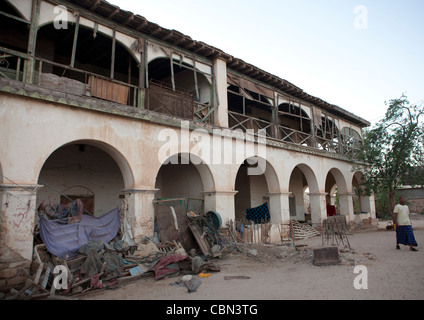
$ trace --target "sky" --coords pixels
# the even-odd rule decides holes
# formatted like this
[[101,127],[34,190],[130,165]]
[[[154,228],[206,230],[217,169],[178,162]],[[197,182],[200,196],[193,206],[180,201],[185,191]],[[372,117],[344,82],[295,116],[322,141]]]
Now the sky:
[[374,124],[384,116],[387,109],[385,102],[406,95],[411,104],[417,104],[424,101],[424,0],[280,0],[211,0],[108,0],[113,4],[139,15],[167,29],[174,29],[196,40],[204,42],[276,76],[289,81],[309,94],[336,105]]

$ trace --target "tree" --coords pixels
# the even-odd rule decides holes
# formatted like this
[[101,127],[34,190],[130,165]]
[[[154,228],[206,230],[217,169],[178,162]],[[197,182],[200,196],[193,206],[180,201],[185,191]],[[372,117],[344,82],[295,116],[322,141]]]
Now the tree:
[[388,108],[384,119],[378,122],[374,127],[369,130],[365,131],[363,143],[361,150],[358,154],[354,168],[361,171],[363,176],[361,184],[361,191],[366,194],[374,193],[380,198],[385,198],[389,200],[388,209],[391,214],[395,205],[395,194],[400,186],[405,185],[407,180],[409,184],[416,185],[424,185],[424,176],[423,172],[424,164],[424,127],[423,123],[424,113],[424,104],[416,105],[411,105],[404,94],[398,99],[394,99],[387,102]]

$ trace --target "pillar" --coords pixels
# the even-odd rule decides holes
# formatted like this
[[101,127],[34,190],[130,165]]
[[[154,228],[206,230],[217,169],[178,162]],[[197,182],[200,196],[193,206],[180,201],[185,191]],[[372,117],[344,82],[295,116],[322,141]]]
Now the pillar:
[[376,219],[375,200],[375,198],[373,194],[369,196],[362,196],[360,197],[361,205],[361,210],[370,214],[370,216],[372,219]]
[[3,251],[6,250],[11,253],[20,255],[23,259],[32,261],[34,231],[36,208],[36,194],[41,185],[34,185],[0,184],[0,197],[1,201],[0,220],[0,247],[2,251],[0,260],[6,259]]
[[326,201],[326,193],[309,193],[310,204],[311,208],[311,213],[312,225],[313,227],[317,227],[321,226],[323,221],[327,218]]
[[289,200],[290,192],[285,193],[268,193],[267,195],[269,198],[269,207],[271,215],[271,222],[273,223],[290,224],[290,209]]
[[214,125],[221,127],[228,128],[228,113],[227,90],[227,77],[226,62],[219,58],[214,61],[213,69],[214,73],[215,87],[215,105],[217,105],[217,108],[214,113]]
[[132,231],[134,238],[134,240],[137,244],[137,240],[143,237],[143,236],[152,237],[154,236],[154,219],[155,217],[153,200],[155,199],[155,195],[158,189],[133,188],[122,190],[125,194],[125,198],[128,203],[128,209],[132,227]]
[[222,220],[223,226],[225,226],[226,221],[235,220],[235,202],[234,197],[237,191],[230,190],[232,191],[211,191],[203,192],[204,200],[205,212],[212,211],[216,212],[220,215]]
[[342,215],[346,216],[346,220],[347,224],[354,221],[355,217],[354,214],[353,199],[354,193],[344,193],[339,195],[340,215]]

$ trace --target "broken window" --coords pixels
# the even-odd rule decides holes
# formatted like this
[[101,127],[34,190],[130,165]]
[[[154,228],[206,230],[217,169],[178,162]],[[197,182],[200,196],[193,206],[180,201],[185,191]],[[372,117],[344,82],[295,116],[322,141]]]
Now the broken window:
[[273,118],[273,91],[247,80],[236,77],[230,74],[227,78],[228,85],[227,89],[229,126],[231,130],[240,129],[245,132],[248,130],[253,130],[254,134],[258,134],[259,130],[263,130],[268,138],[276,138],[275,127],[272,120]]
[[198,62],[193,58],[185,58],[176,54],[167,53],[173,58],[165,57],[159,57],[149,62],[147,71],[148,77],[148,88],[146,92],[146,108],[155,111],[165,113],[170,115],[203,122],[212,122],[213,102],[213,87],[212,82],[211,67]]
[[30,22],[26,21],[18,11],[11,5],[7,2],[3,2],[0,11],[0,77],[18,80],[22,80],[24,77],[24,63],[28,45],[29,33],[29,26]]
[[358,132],[352,128],[348,127],[344,127],[341,132],[341,136],[343,153],[347,155],[355,156],[357,152],[361,149],[362,145],[362,138]]
[[286,142],[288,142],[308,146],[312,146],[311,137],[312,130],[311,129],[311,120],[308,115],[303,109],[299,103],[290,102],[286,102],[278,105],[278,130],[279,138]]
[[[329,116],[328,114],[320,112],[321,116],[320,121],[318,121],[318,126],[315,126],[315,137],[317,142],[320,149],[325,150],[331,152],[339,153],[340,139],[339,130],[335,123],[335,119]],[[314,120],[317,121],[317,119]]]
[[60,91],[81,95],[88,95],[100,99],[136,106],[139,80],[139,73],[138,64],[128,50],[120,42],[116,41],[115,31],[112,38],[98,32],[96,28],[90,29],[79,25],[79,16],[76,23],[68,23],[68,28],[57,29],[51,24],[44,26],[39,30],[37,35],[35,83],[53,88]]

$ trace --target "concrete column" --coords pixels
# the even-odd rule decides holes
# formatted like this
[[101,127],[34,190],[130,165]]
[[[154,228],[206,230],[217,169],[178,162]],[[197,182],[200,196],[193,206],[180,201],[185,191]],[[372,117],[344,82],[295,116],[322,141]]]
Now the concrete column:
[[214,113],[214,125],[221,127],[228,128],[228,112],[227,89],[227,68],[226,63],[224,60],[218,58],[214,62],[213,68],[215,80],[215,104],[218,106]]
[[290,221],[289,197],[292,193],[289,192],[285,193],[268,193],[267,196],[269,196],[269,207],[271,215],[271,223],[277,223],[288,224]]
[[373,194],[370,196],[361,196],[360,200],[361,202],[361,210],[370,214],[370,216],[372,219],[376,219],[375,200],[375,198]]
[[137,243],[137,240],[144,236],[151,237],[154,235],[154,217],[155,217],[153,200],[158,189],[132,188],[134,189],[127,189],[123,190],[126,199],[128,203],[129,214],[131,218],[132,222],[132,230],[135,242]]
[[227,220],[235,220],[235,202],[234,197],[237,191],[212,191],[208,192],[203,192],[204,200],[205,212],[211,211],[215,211],[221,216],[223,225],[224,227]]
[[320,226],[322,225],[322,221],[326,219],[327,218],[326,201],[326,193],[309,193],[310,204],[311,208],[311,212],[312,226],[315,227]]
[[[6,248],[11,252],[19,254],[24,259],[32,261],[33,247],[33,242],[35,221],[36,207],[36,194],[38,189],[43,186],[37,185],[20,185],[0,184],[0,197],[1,201],[0,220],[0,246],[2,249]],[[0,254],[0,261],[5,258],[3,254]]]
[[348,224],[355,219],[354,213],[353,200],[354,193],[345,193],[343,194],[339,194],[340,215],[342,215],[346,216],[346,221]]

